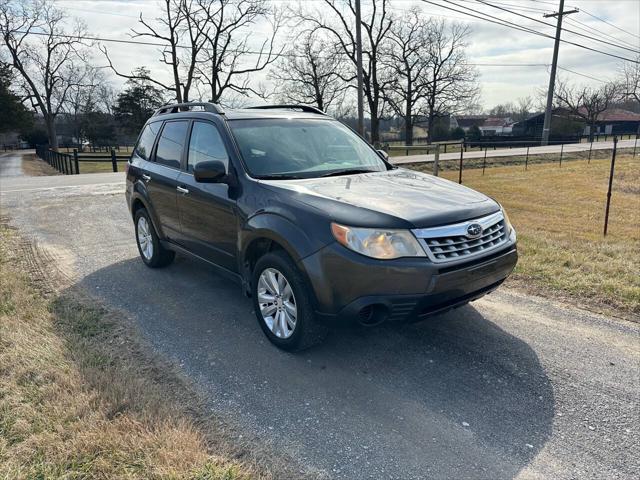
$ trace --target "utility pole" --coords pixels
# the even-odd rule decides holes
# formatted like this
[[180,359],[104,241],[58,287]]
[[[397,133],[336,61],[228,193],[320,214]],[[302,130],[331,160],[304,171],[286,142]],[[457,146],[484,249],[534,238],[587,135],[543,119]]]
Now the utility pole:
[[564,11],[564,0],[560,0],[559,11],[556,13],[542,15],[546,18],[557,17],[557,23],[555,41],[550,76],[544,122],[541,145],[547,145],[549,140],[550,129],[552,113],[552,108],[556,75],[558,55],[562,26],[562,22],[563,16],[578,12],[580,10],[576,9],[568,11]]
[[357,90],[357,98],[358,120],[357,128],[358,132],[363,138],[365,137],[364,118],[363,78],[362,42],[361,27],[361,7],[360,0],[355,0],[356,28],[356,46]]

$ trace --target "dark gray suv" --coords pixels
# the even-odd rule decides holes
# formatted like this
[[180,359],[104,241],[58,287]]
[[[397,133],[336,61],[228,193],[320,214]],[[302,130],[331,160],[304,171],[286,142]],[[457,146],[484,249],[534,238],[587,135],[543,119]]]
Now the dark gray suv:
[[211,103],[172,104],[159,109],[144,126],[127,168],[126,198],[135,224],[136,239],[142,260],[150,267],[168,266],[177,251],[201,259],[240,283],[245,293],[252,297],[258,322],[269,339],[278,347],[289,350],[303,349],[322,339],[331,324],[355,321],[365,325],[416,320],[465,304],[497,288],[511,272],[517,261],[516,234],[500,204],[485,195],[440,178],[391,166],[384,152],[377,151],[345,125],[310,106],[280,105],[225,111]]

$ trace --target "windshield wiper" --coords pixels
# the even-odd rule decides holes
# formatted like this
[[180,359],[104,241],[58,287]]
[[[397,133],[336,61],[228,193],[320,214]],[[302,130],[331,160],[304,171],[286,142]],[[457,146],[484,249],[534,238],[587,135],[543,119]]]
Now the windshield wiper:
[[284,174],[271,174],[258,176],[257,178],[261,180],[265,180],[278,179],[282,180],[293,179],[300,179],[304,177],[294,175],[292,174],[286,174],[282,173]]
[[334,170],[324,174],[320,175],[320,177],[324,177],[337,176],[355,174],[370,173],[374,173],[378,170],[364,169],[356,169],[352,168],[350,169],[346,169]]

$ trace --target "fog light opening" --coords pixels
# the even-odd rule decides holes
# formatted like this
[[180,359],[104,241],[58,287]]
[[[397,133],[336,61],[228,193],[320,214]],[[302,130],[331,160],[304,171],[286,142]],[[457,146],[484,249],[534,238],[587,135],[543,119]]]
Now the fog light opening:
[[370,327],[378,325],[382,323],[388,318],[389,314],[387,307],[381,304],[373,304],[363,307],[358,313],[358,320],[361,325],[365,326]]

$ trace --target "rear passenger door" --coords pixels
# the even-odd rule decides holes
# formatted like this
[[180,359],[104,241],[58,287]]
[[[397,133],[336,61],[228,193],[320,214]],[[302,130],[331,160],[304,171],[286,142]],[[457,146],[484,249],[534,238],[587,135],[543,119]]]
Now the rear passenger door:
[[182,227],[181,242],[192,252],[233,272],[237,271],[236,251],[237,229],[237,221],[235,213],[235,201],[229,197],[229,185],[222,183],[199,183],[194,180],[193,171],[196,164],[203,161],[217,160],[223,162],[229,172],[229,159],[227,147],[216,125],[212,122],[201,120],[195,120],[192,126],[185,165],[185,170],[178,179],[178,205]]
[[180,221],[177,204],[177,182],[184,151],[189,124],[188,120],[165,121],[157,143],[153,162],[147,162],[145,176],[147,193],[159,221],[165,237],[177,242],[180,231]]

